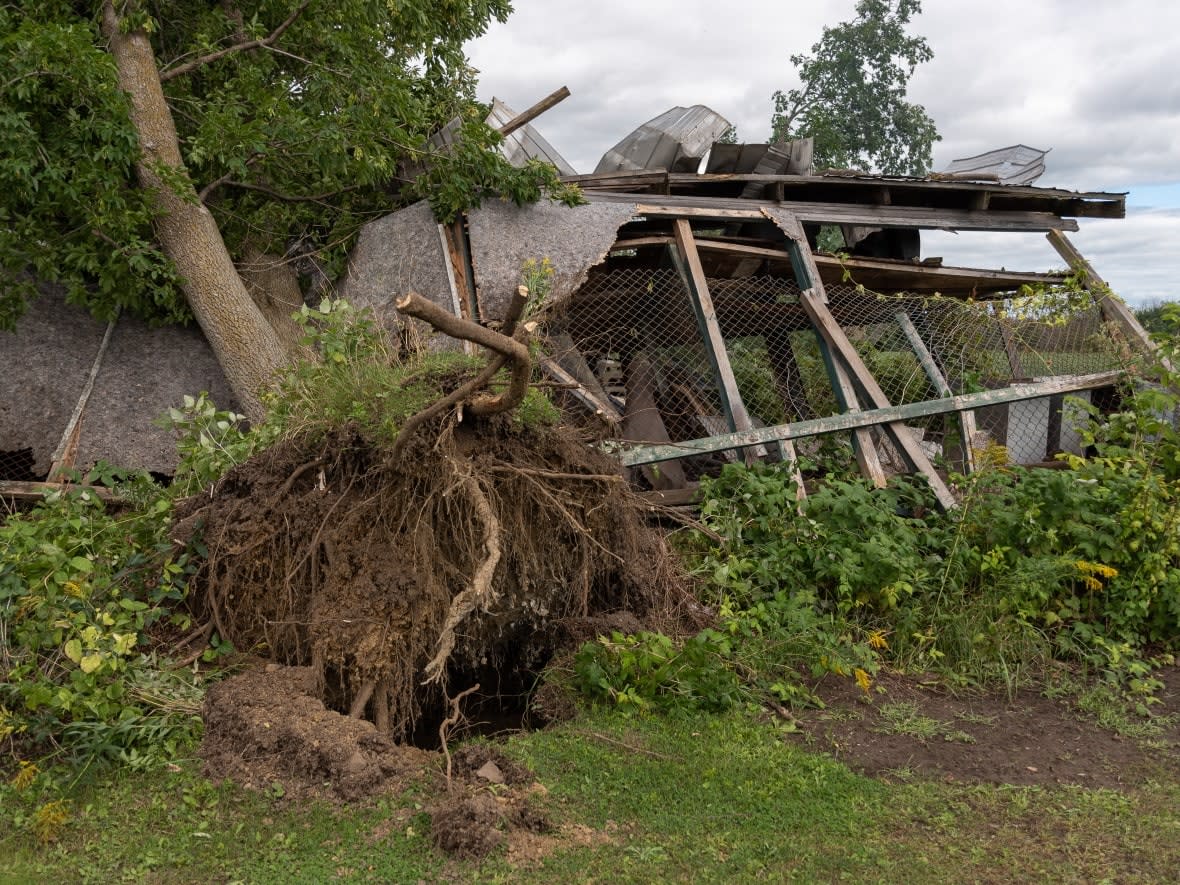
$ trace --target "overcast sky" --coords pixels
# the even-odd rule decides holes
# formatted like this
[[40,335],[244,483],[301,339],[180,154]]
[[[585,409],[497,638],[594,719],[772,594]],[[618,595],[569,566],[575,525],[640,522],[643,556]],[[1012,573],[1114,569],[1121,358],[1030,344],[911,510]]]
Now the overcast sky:
[[[910,100],[924,105],[944,138],[934,146],[934,168],[942,168],[953,159],[1016,143],[1051,150],[1040,185],[1088,191],[1128,191],[1128,218],[1116,221],[1081,221],[1082,229],[1071,238],[1119,293],[1133,304],[1180,299],[1180,96],[1180,3],[1172,0],[926,0],[910,31],[927,37],[935,59],[919,68],[910,86]],[[852,18],[856,0],[746,0],[731,5],[717,0],[514,0],[516,13],[468,48],[472,63],[480,72],[480,98],[488,101],[494,94],[519,111],[564,84],[573,95],[538,119],[535,126],[579,172],[592,172],[602,154],[638,125],[675,105],[706,104],[735,124],[743,142],[767,140],[774,91],[798,85],[789,55],[810,50],[825,26]],[[943,255],[950,264],[1044,271],[1064,265],[1041,235],[923,233],[923,255]]]

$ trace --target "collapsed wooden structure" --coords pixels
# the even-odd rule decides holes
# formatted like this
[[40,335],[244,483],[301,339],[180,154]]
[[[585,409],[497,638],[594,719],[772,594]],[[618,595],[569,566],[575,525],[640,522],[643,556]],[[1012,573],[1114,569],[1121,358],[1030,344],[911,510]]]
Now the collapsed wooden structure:
[[[363,235],[342,294],[396,322],[387,292],[418,290],[467,319],[497,323],[526,261],[548,258],[555,270],[546,313],[547,354],[540,363],[583,409],[612,426],[619,458],[669,501],[690,496],[694,481],[728,459],[773,458],[801,464],[800,441],[840,434],[850,438],[858,469],[878,486],[898,470],[923,474],[943,507],[955,505],[942,468],[970,471],[977,448],[1004,444],[1013,460],[1034,464],[1081,445],[1063,406],[1063,396],[1099,397],[1123,375],[1132,353],[1152,347],[1141,327],[1066,238],[1081,218],[1123,218],[1125,195],[1006,185],[990,176],[884,177],[840,170],[811,174],[809,143],[701,146],[701,132],[720,124],[706,109],[676,108],[638,130],[606,154],[596,174],[565,176],[584,190],[587,206],[487,204],[453,225],[435,225],[421,206],[381,220]],[[1044,233],[1072,271],[1032,272],[955,267],[919,255],[922,229]],[[1093,294],[1093,306],[1044,322],[1014,312],[1015,295],[1057,286],[1077,273]],[[666,118],[693,135],[678,141],[650,125]],[[418,242],[412,261],[397,243]]]
[[[1109,290],[1067,238],[1080,218],[1122,218],[1126,195],[1004,184],[974,157],[959,171],[920,178],[876,176],[848,170],[813,171],[808,140],[765,145],[718,144],[726,120],[705,107],[674,108],[645,124],[608,151],[594,174],[563,176],[581,187],[587,204],[572,208],[544,202],[522,208],[495,200],[444,226],[422,202],[371,222],[363,231],[338,292],[404,338],[425,340],[429,347],[462,347],[397,312],[395,299],[414,291],[457,316],[494,326],[503,319],[526,262],[547,259],[553,269],[545,309],[546,352],[538,362],[564,390],[575,410],[606,423],[620,459],[642,483],[671,500],[690,496],[696,481],[728,460],[781,459],[800,467],[816,454],[816,440],[848,440],[859,471],[879,486],[896,471],[922,473],[944,506],[954,506],[945,468],[970,471],[978,449],[1000,444],[1014,462],[1038,463],[1060,451],[1080,451],[1080,439],[1062,399],[1068,394],[1097,402],[1150,342],[1131,312]],[[922,230],[995,231],[1045,235],[1072,271],[1052,273],[953,267],[921,254]],[[566,173],[574,171],[527,122],[569,92],[560,90],[520,115],[497,103],[489,119],[512,136],[504,150],[514,163],[541,156]],[[1017,294],[1061,285],[1070,273],[1093,292],[1092,307],[1076,307],[1049,322],[1021,313]],[[52,412],[60,447],[80,448],[68,396]],[[29,449],[42,461],[51,458],[22,432],[0,448]],[[100,456],[122,462],[118,452],[90,446]],[[79,414],[91,392],[84,387],[73,411]],[[139,466],[166,471],[156,455]],[[1044,153],[1017,146],[1037,162]]]

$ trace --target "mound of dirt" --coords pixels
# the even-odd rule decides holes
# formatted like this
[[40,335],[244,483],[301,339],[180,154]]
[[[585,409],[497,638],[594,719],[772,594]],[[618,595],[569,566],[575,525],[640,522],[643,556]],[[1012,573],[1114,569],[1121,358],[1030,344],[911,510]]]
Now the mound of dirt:
[[392,790],[418,777],[437,756],[412,747],[395,745],[369,722],[328,710],[316,696],[316,675],[310,667],[282,667],[272,664],[211,685],[203,705],[205,731],[201,749],[206,776],[214,780],[230,779],[250,789],[268,790],[288,798],[328,798],[350,801]]

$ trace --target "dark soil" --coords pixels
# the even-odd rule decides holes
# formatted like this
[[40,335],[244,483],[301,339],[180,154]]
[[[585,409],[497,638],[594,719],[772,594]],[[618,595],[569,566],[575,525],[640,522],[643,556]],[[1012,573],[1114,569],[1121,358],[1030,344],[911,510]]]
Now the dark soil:
[[270,791],[274,796],[291,799],[322,798],[351,801],[397,789],[422,776],[437,755],[412,747],[395,745],[369,722],[328,710],[316,696],[316,676],[310,667],[281,667],[271,663],[210,686],[203,707],[205,730],[201,748],[205,774],[213,780],[231,779],[250,789]]
[[1180,667],[1167,667],[1158,674],[1166,685],[1153,709],[1156,728],[1125,736],[1102,726],[1064,700],[1054,700],[1034,691],[1020,691],[1013,699],[995,693],[953,695],[935,685],[884,674],[866,696],[851,680],[826,680],[817,691],[827,708],[799,713],[797,740],[806,747],[826,751],[856,770],[893,781],[921,777],[961,782],[1048,786],[1066,784],[1112,788],[1133,785],[1161,775],[1174,779],[1180,775]]

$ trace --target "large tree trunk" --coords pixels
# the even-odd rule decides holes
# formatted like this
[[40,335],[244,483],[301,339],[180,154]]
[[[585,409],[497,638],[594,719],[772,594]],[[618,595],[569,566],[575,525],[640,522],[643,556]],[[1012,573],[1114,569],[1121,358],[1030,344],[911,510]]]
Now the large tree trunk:
[[[287,354],[276,332],[257,307],[234,266],[215,221],[190,184],[178,188],[176,181],[187,181],[174,123],[163,92],[150,40],[142,29],[121,32],[119,15],[109,0],[103,6],[103,29],[117,66],[120,87],[130,96],[132,122],[136,130],[142,153],[136,169],[140,185],[152,194],[159,212],[154,224],[160,244],[183,276],[185,296],[239,401],[239,406],[253,421],[265,414],[259,395]],[[175,170],[166,182],[157,169]]]

